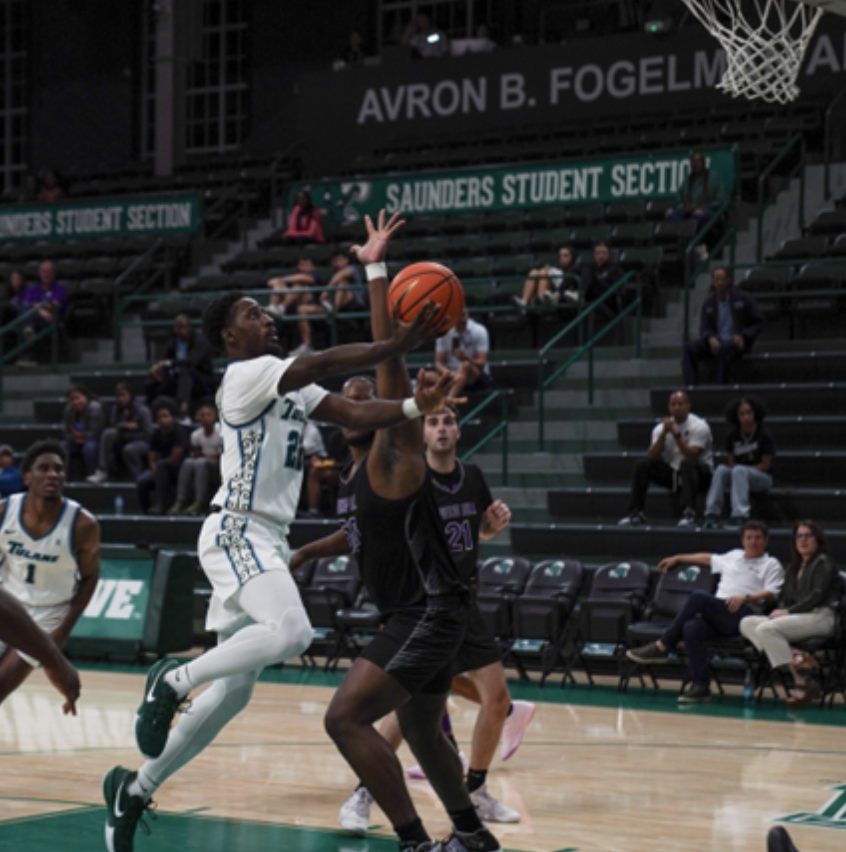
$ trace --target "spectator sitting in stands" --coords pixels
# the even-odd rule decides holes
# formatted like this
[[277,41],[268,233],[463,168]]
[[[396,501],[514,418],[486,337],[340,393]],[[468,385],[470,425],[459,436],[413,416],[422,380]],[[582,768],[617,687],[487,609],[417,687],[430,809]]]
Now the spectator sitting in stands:
[[726,409],[725,418],[732,427],[727,436],[726,443],[729,464],[722,464],[717,467],[707,495],[704,522],[704,528],[718,527],[726,491],[731,491],[731,517],[728,525],[735,527],[744,525],[750,514],[750,492],[765,491],[772,487],[773,480],[770,472],[773,458],[776,452],[773,437],[763,424],[767,412],[760,401],[752,397],[733,400]]
[[17,203],[33,203],[39,200],[40,184],[37,176],[30,171],[25,176],[19,193],[17,197]]
[[192,456],[185,459],[180,468],[176,502],[168,511],[169,515],[188,515],[197,516],[205,513],[212,497],[220,484],[219,462],[223,447],[219,428],[217,422],[217,411],[213,405],[204,405],[196,412],[196,419],[201,425],[191,433],[190,440]]
[[16,463],[14,451],[11,446],[5,444],[0,446],[0,499],[4,499],[13,494],[22,492],[26,490],[20,470]]
[[[595,301],[619,282],[625,273],[621,266],[611,259],[610,249],[606,243],[597,243],[594,247],[594,261],[583,268],[582,273],[585,302],[589,303]],[[619,295],[605,304],[612,313],[616,313],[619,301]]]
[[68,195],[60,182],[58,175],[53,170],[48,170],[44,174],[41,190],[38,195],[38,200],[47,203],[53,203],[64,200]]
[[513,302],[522,309],[539,301],[551,306],[556,306],[562,298],[573,302],[579,302],[579,290],[575,257],[573,249],[567,245],[558,249],[558,260],[559,266],[547,265],[530,270],[529,275],[524,284],[522,296],[513,296]]
[[463,393],[481,391],[492,386],[492,378],[488,362],[489,346],[489,335],[487,329],[482,324],[470,319],[469,312],[465,309],[455,327],[437,340],[435,350],[435,373],[428,373],[428,380],[434,382],[445,372],[452,372],[456,379],[449,393],[449,398],[454,399],[461,397]]
[[146,396],[149,404],[160,396],[170,396],[176,399],[179,417],[185,419],[190,416],[193,403],[206,400],[214,395],[218,382],[214,366],[212,351],[201,331],[193,329],[190,317],[180,313],[174,320],[173,337],[165,352],[165,359],[155,364],[151,369],[146,384]]
[[[316,268],[312,259],[303,256],[297,263],[297,273],[269,280],[267,286],[278,292],[271,294],[268,312],[277,319],[287,314],[308,315],[327,313],[326,309],[319,304],[316,295],[310,292],[283,292],[287,290],[302,290],[306,288],[321,288],[325,286],[321,278],[316,273]],[[303,354],[312,351],[312,334],[311,323],[305,319],[297,323],[301,341],[299,346],[288,353],[293,356]],[[280,334],[284,333],[284,328],[279,328]]]
[[796,687],[786,701],[789,708],[807,707],[821,695],[820,685],[814,680],[804,676],[802,667],[804,655],[794,656],[789,642],[815,638],[827,638],[835,635],[836,619],[833,607],[840,598],[840,581],[837,568],[828,555],[825,535],[821,527],[813,521],[800,521],[794,526],[791,547],[792,558],[776,608],[766,616],[748,616],[740,622],[740,632],[760,651],[764,652],[773,668],[789,669]]
[[13,321],[21,312],[23,308],[23,299],[26,288],[26,283],[23,273],[17,269],[11,272],[0,303],[0,327],[4,326]]
[[[22,306],[25,311],[35,309],[35,313],[22,329],[21,335],[26,341],[44,329],[56,323],[61,319],[68,302],[68,294],[66,288],[56,280],[55,265],[50,261],[43,261],[39,267],[39,282],[30,284],[23,293]],[[17,362],[20,366],[35,366],[37,362],[33,358],[32,346]]]
[[322,517],[320,505],[321,491],[323,486],[337,486],[340,478],[340,466],[335,458],[331,457],[327,449],[320,430],[317,425],[310,421],[306,425],[303,435],[303,450],[306,470],[305,479],[305,484],[307,507],[307,517]]
[[63,445],[67,451],[70,464],[75,457],[82,460],[86,476],[93,474],[97,468],[100,438],[105,424],[105,413],[101,402],[93,396],[83,384],[74,384],[68,391],[68,401],[63,412]]
[[357,31],[352,31],[349,36],[348,41],[338,55],[332,66],[333,70],[341,70],[345,68],[359,67],[363,65],[365,57],[364,42],[362,35]]
[[411,47],[413,58],[437,58],[447,53],[449,48],[443,35],[432,28],[429,18],[423,14],[418,14],[408,25],[402,39],[402,43]]
[[712,274],[712,289],[701,308],[699,337],[688,342],[683,351],[682,361],[685,383],[690,387],[699,383],[698,361],[714,359],[718,361],[717,384],[725,384],[728,364],[752,349],[754,343],[764,326],[764,318],[754,298],[744,290],[733,288],[731,274],[726,267],[717,267]]
[[173,503],[181,465],[190,451],[190,438],[187,428],[176,421],[176,406],[172,400],[163,398],[155,401],[152,408],[156,424],[151,437],[149,449],[149,470],[144,471],[136,482],[137,493],[141,507],[147,515],[162,515],[165,507]]
[[715,596],[701,590],[692,593],[672,623],[656,642],[628,651],[628,658],[637,663],[651,665],[669,662],[669,652],[683,639],[691,674],[691,687],[678,698],[680,703],[691,704],[710,701],[707,642],[715,639],[739,636],[741,622],[745,617],[758,614],[762,605],[776,601],[784,583],[784,571],[780,562],[766,553],[769,534],[766,524],[750,520],[742,529],[742,548],[723,554],[702,553],[677,555],[660,561],[658,568],[662,573],[679,564],[709,567],[721,577]]
[[327,284],[328,288],[357,287],[364,288],[360,290],[337,289],[333,291],[324,291],[320,297],[322,308],[327,313],[357,312],[366,310],[366,302],[365,297],[366,289],[364,285],[360,268],[351,262],[346,252],[338,251],[329,262],[335,271]]
[[133,481],[137,481],[146,468],[153,426],[151,413],[147,405],[139,398],[135,397],[126,383],[118,383],[115,390],[116,402],[111,411],[108,428],[104,430],[101,436],[97,470],[86,479],[93,484],[101,484],[107,481],[114,470],[122,464]]
[[711,174],[707,166],[705,156],[700,152],[694,152],[690,159],[690,170],[686,180],[678,190],[678,205],[667,213],[667,218],[674,221],[693,219],[696,223],[699,231],[704,227],[724,201],[725,193],[721,182]]
[[287,229],[283,233],[283,240],[289,243],[325,243],[325,238],[322,223],[322,218],[320,210],[314,206],[310,192],[301,189],[295,196],[295,206],[289,216]]
[[655,482],[664,487],[681,493],[682,516],[678,526],[689,527],[695,525],[697,493],[707,489],[711,481],[713,466],[712,432],[706,421],[690,412],[691,407],[688,395],[683,391],[676,391],[669,397],[669,415],[655,426],[647,456],[637,463],[633,477],[630,513],[620,521],[620,525],[639,525],[648,522],[644,511],[649,482]]

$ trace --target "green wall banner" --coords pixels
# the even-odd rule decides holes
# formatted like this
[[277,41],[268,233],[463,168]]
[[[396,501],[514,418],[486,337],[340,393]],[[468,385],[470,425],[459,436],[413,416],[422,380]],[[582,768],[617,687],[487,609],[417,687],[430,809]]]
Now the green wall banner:
[[202,200],[195,194],[184,194],[177,196],[153,196],[27,206],[0,209],[0,243],[13,243],[58,240],[73,240],[194,233],[198,230],[203,216]]
[[109,559],[101,561],[101,573],[99,581],[91,600],[74,628],[72,635],[74,639],[109,639],[141,641],[144,634],[154,569],[152,560],[122,559]]
[[[355,222],[384,208],[390,214],[399,210],[406,216],[481,212],[619,201],[674,197],[689,173],[690,151],[666,153],[652,153],[635,156],[508,166],[481,170],[465,169],[440,173],[407,173],[369,179],[335,180],[298,184],[290,189],[289,204],[292,208],[296,192],[302,189],[310,190],[315,204],[326,211],[332,221]],[[711,172],[722,184],[727,197],[733,192],[735,181],[735,154],[730,150],[704,151]]]

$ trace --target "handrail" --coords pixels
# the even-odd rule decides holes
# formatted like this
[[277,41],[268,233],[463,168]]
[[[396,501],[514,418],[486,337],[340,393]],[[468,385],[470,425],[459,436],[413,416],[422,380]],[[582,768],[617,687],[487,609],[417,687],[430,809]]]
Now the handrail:
[[41,339],[51,336],[51,363],[54,369],[58,361],[58,322],[54,321],[26,340],[21,341],[17,346],[7,352],[3,351],[3,338],[8,334],[25,325],[29,319],[37,313],[38,309],[34,307],[19,315],[10,322],[0,328],[0,406],[2,406],[3,374],[3,368]]
[[[763,251],[763,225],[765,212],[774,202],[777,195],[785,184],[792,180],[798,170],[800,174],[800,187],[798,211],[798,224],[800,232],[804,226],[805,166],[805,137],[798,132],[788,142],[776,158],[771,162],[758,179],[758,229],[756,254],[757,260],[761,262]],[[778,189],[773,194],[769,201],[765,201],[765,192],[766,182],[773,170],[791,151],[798,144],[800,152],[799,162],[782,181]]]
[[[835,108],[840,106],[841,102],[846,102],[846,87],[840,91],[840,92],[832,101],[825,113],[824,128],[825,163],[824,168],[824,197],[827,202],[831,197],[830,167],[833,156],[832,152],[833,144],[833,125]],[[838,126],[842,127],[846,118],[846,110],[841,115]]]
[[500,433],[504,433],[502,441],[502,482],[503,486],[508,486],[508,431],[509,427],[508,408],[508,400],[513,396],[514,391],[510,389],[502,389],[492,393],[475,408],[460,420],[459,426],[465,425],[473,418],[486,408],[496,399],[502,399],[502,420],[497,424],[470,449],[463,453],[461,457],[462,461],[467,461],[493,441]]
[[696,278],[729,239],[733,238],[732,255],[734,255],[736,239],[736,228],[727,229],[720,241],[709,251],[706,259],[697,265],[696,270],[692,269],[692,254],[694,249],[704,242],[704,238],[712,228],[716,227],[722,216],[730,211],[734,198],[728,197],[704,226],[694,237],[687,246],[684,253],[684,279],[683,332],[683,342],[687,341],[689,332],[690,308],[690,292]]
[[[598,299],[592,303],[549,341],[538,353],[538,398],[539,430],[538,435],[539,451],[543,451],[545,439],[545,390],[564,371],[559,366],[549,378],[544,376],[545,359],[551,348],[568,333],[588,320],[592,331],[593,318],[597,310],[621,289],[625,283],[633,277],[633,271],[629,271],[611,288]],[[636,308],[638,312],[638,320],[635,338],[636,357],[641,357],[641,334],[640,323],[642,308],[642,302],[639,285],[637,298],[616,317],[606,325],[602,331],[592,337],[578,349],[576,355],[566,362],[567,368],[587,352],[590,353],[589,366],[589,403],[593,403],[593,346],[609,331],[617,325]]]

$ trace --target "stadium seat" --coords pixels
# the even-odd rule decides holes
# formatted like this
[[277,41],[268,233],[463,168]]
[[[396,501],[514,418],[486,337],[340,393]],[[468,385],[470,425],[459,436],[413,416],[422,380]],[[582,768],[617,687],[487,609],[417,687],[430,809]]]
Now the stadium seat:
[[523,557],[512,556],[510,557],[492,557],[483,561],[479,568],[477,580],[476,597],[486,626],[491,635],[501,642],[513,638],[513,601],[522,593],[532,568],[531,562]]

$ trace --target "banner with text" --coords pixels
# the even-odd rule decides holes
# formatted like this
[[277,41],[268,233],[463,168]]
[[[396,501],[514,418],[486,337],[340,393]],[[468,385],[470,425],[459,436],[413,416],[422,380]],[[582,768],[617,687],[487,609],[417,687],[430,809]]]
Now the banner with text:
[[[324,210],[330,220],[349,223],[361,220],[365,214],[375,215],[383,208],[390,214],[400,210],[405,216],[462,213],[674,197],[689,174],[689,155],[685,152],[671,153],[512,166],[481,170],[468,169],[449,172],[396,174],[383,178],[305,183],[291,187],[288,202],[292,206],[297,192],[304,188],[311,193],[315,204]],[[735,181],[735,154],[729,150],[705,151],[710,172],[721,182],[727,198],[733,192]]]
[[[578,127],[604,117],[614,120],[628,115],[649,116],[658,127],[670,116],[706,110],[710,106],[737,104],[739,118],[754,105],[742,99],[735,101],[716,87],[726,69],[726,55],[717,41],[699,24],[678,29],[660,38],[642,32],[493,51],[489,53],[422,61],[384,56],[379,66],[340,72],[325,71],[305,75],[301,81],[299,130],[306,167],[311,174],[337,173],[352,166],[354,156],[382,154],[400,143],[406,151],[415,140],[421,149],[439,141],[461,143],[484,134],[556,134],[560,128]],[[829,97],[846,87],[846,18],[825,14],[809,44],[798,82],[803,98]]]
[[134,236],[152,236],[195,233],[198,229],[203,217],[202,200],[196,195],[186,194],[177,196],[118,199],[7,208],[0,208],[0,243],[15,243],[36,241],[97,239]]
[[147,617],[154,566],[151,561],[110,559],[101,561],[101,574],[94,594],[72,633],[72,639],[101,639],[142,641]]

